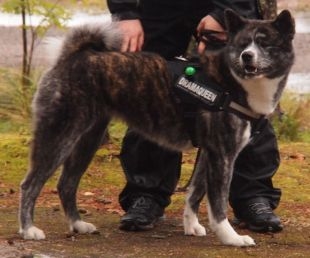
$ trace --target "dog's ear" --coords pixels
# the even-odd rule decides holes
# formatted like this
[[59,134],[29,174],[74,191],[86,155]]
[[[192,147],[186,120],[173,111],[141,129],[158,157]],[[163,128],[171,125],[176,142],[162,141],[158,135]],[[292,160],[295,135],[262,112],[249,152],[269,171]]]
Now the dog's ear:
[[229,34],[234,34],[241,30],[244,26],[246,24],[246,20],[239,15],[237,13],[230,9],[226,9],[224,13],[224,18],[226,27]]
[[272,23],[275,28],[283,35],[288,39],[291,40],[294,38],[295,32],[295,22],[291,14],[288,10],[283,10]]

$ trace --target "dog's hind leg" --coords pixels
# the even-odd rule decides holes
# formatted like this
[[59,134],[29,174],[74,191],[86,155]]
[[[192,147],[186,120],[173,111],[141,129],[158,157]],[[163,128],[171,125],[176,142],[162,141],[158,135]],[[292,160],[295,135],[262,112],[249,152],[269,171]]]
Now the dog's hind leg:
[[69,220],[70,226],[71,231],[84,234],[85,233],[92,233],[96,231],[96,228],[93,224],[82,221],[77,208],[76,199],[76,194],[79,182],[83,174],[86,170],[94,155],[101,143],[108,123],[107,121],[100,121],[82,136],[76,145],[70,156],[65,160],[62,174],[59,180],[58,186],[57,186],[61,201],[66,215]]
[[31,151],[31,162],[29,171],[21,185],[21,192],[19,212],[20,228],[19,232],[23,237],[25,239],[33,239],[37,240],[44,239],[45,235],[43,231],[33,225],[33,218],[35,202],[44,184],[53,174],[56,170],[63,162],[65,158],[70,152],[74,143],[73,139],[70,139],[70,134],[61,134],[55,133],[55,127],[52,127],[41,121],[40,121],[34,135]]
[[21,185],[21,194],[19,212],[20,229],[19,230],[20,235],[25,239],[31,239],[38,240],[45,239],[45,235],[43,231],[33,225],[34,208],[36,200],[44,184],[57,168],[59,164],[53,164],[45,160],[34,161],[31,167],[27,176]]
[[183,218],[184,231],[185,235],[204,236],[206,235],[206,231],[204,227],[199,223],[197,213],[198,215],[199,206],[206,192],[206,183],[204,179],[205,177],[205,170],[203,170],[200,164],[200,151],[196,154],[198,155],[194,172],[190,183],[189,190],[186,198],[185,207],[184,211]]

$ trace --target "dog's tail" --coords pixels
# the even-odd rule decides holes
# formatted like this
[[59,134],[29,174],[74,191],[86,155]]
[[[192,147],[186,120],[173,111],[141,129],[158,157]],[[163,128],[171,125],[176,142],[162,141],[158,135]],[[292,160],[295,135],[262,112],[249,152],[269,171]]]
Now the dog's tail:
[[122,39],[122,32],[118,29],[117,22],[108,21],[104,23],[91,23],[80,26],[77,26],[71,29],[67,36],[63,38],[47,38],[45,41],[47,52],[50,57],[50,61],[56,61],[60,57],[65,59],[75,53],[81,51],[92,49],[96,51],[114,51],[120,50]]

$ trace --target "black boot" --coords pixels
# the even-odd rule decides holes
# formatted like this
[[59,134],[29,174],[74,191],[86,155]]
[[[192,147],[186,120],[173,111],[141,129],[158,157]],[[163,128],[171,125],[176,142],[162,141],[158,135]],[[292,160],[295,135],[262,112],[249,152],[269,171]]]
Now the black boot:
[[233,224],[244,226],[250,230],[257,232],[278,232],[282,230],[283,226],[278,216],[275,215],[269,203],[268,199],[261,197],[257,197],[244,202],[245,203],[240,203],[233,208],[235,216],[235,219],[233,220]]
[[163,217],[164,212],[164,208],[159,205],[155,200],[150,197],[146,196],[142,196],[135,198],[132,204],[127,211],[125,215],[121,218],[120,223],[120,229],[127,231],[138,231],[152,229],[154,225],[159,219]]

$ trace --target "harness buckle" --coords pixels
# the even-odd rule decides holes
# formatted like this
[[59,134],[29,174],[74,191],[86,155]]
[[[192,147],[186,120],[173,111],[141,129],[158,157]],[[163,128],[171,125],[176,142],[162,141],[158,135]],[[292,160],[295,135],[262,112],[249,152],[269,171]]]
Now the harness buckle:
[[219,110],[224,111],[222,110],[227,110],[228,107],[231,101],[231,97],[229,92],[225,91],[226,92],[223,92],[218,102],[218,103],[217,107],[218,105]]

